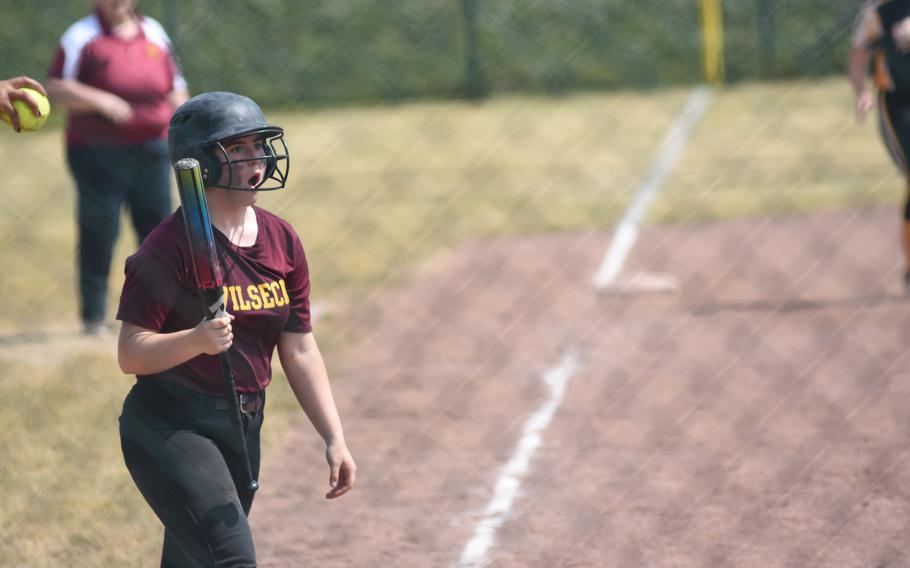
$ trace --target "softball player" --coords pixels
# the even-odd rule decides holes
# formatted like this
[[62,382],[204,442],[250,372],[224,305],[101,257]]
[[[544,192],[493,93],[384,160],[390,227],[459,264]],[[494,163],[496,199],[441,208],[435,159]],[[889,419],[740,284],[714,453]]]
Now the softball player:
[[78,255],[78,282],[81,319],[84,333],[91,335],[103,333],[107,306],[108,278],[123,205],[127,204],[139,243],[173,210],[171,200],[171,173],[166,142],[168,122],[174,110],[188,98],[187,85],[174,56],[169,37],[158,21],[137,12],[137,0],[92,0],[93,12],[71,25],[62,36],[48,73],[47,88],[54,103],[68,111],[66,134],[66,157],[77,191]]
[[323,360],[312,332],[309,305],[309,272],[301,241],[289,223],[256,205],[258,191],[285,187],[288,159],[282,128],[269,124],[254,101],[233,93],[206,93],[191,99],[175,111],[169,130],[170,159],[194,158],[200,162],[216,245],[224,276],[228,316],[200,322],[201,310],[180,210],[165,219],[126,262],[126,276],[117,317],[122,323],[117,352],[122,370],[138,377],[126,399],[119,424],[124,458],[135,483],[165,528],[161,567],[229,566],[235,568],[256,566],[255,553],[247,518],[254,497],[247,484],[240,437],[233,423],[217,355],[228,349],[236,380],[253,478],[259,478],[259,431],[262,424],[266,389],[271,379],[271,359],[275,349],[299,403],[325,442],[330,475],[329,499],[343,495],[353,487],[356,467],[347,447]]
[[856,96],[856,115],[860,121],[876,105],[875,96],[867,88],[867,76],[871,57],[873,65],[873,83],[877,91],[881,135],[891,157],[905,178],[908,193],[905,198],[901,231],[901,241],[905,257],[904,284],[906,291],[910,293],[910,170],[907,165],[910,154],[910,0],[872,0],[863,6],[853,38],[848,64],[848,76]]

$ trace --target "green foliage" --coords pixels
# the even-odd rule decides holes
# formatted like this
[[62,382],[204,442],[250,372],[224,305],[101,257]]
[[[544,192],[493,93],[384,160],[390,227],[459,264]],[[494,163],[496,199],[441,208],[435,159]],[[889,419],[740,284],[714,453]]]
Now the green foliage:
[[[193,91],[230,90],[242,92],[267,105],[318,105],[461,97],[469,91],[559,93],[583,90],[654,87],[698,82],[701,70],[701,40],[697,4],[688,0],[499,0],[492,2],[441,0],[236,0],[229,2],[214,0],[142,0],[141,9],[163,23],[174,42]],[[814,76],[841,72],[858,3],[823,0],[728,0],[723,3],[727,77],[733,82],[752,78]],[[6,22],[16,22],[0,29],[0,76],[24,74],[43,77],[62,33],[70,24],[88,13],[88,3],[51,0],[13,1],[2,2]],[[473,36],[477,38],[476,71],[469,77],[465,13],[475,13]]]
[[843,73],[853,27],[862,2],[833,2],[827,0],[738,0],[723,2],[727,78],[733,82],[761,77],[785,78],[808,77]]

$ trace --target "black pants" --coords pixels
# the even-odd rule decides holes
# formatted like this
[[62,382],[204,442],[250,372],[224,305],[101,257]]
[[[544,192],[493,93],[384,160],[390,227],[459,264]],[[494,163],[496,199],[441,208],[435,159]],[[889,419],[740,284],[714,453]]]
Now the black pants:
[[100,322],[104,320],[110,268],[114,246],[119,230],[121,210],[125,203],[128,207],[139,242],[172,211],[170,184],[172,173],[165,139],[130,146],[106,148],[72,147],[67,150],[68,163],[77,187],[78,263],[81,316],[85,322]]
[[[230,411],[219,407],[218,400],[185,388],[150,380],[139,380],[125,399],[120,420],[121,445],[127,467],[140,491],[165,527],[161,568],[225,567],[243,568],[256,567],[254,544],[247,520],[254,495],[244,490],[247,480],[236,427],[230,417]],[[259,476],[259,433],[263,419],[262,409],[252,414],[243,413],[248,448],[254,478]]]
[[[883,140],[892,160],[910,184],[910,165],[907,160],[910,155],[910,94],[880,91],[879,106],[880,129]],[[910,194],[904,198],[904,219],[910,222]]]

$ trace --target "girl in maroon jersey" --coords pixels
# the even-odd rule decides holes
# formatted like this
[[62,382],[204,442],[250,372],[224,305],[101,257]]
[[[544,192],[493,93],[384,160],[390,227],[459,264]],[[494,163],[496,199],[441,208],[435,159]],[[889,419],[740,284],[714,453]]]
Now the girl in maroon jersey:
[[175,111],[169,130],[170,159],[194,158],[200,161],[216,246],[224,277],[228,316],[203,321],[181,213],[177,211],[162,222],[126,262],[126,275],[117,318],[122,321],[118,349],[121,370],[138,377],[124,404],[120,431],[124,458],[135,483],[165,527],[162,566],[255,566],[255,553],[247,518],[253,501],[238,436],[231,419],[217,354],[228,349],[238,389],[253,478],[259,478],[259,439],[266,389],[271,380],[271,359],[276,347],[282,367],[299,403],[326,444],[330,488],[325,497],[333,499],[353,488],[356,467],[344,438],[324,362],[313,335],[310,316],[308,267],[301,241],[290,224],[256,205],[259,191],[284,187],[289,162],[281,128],[268,124],[258,106],[248,98],[230,93],[206,93],[190,100]]

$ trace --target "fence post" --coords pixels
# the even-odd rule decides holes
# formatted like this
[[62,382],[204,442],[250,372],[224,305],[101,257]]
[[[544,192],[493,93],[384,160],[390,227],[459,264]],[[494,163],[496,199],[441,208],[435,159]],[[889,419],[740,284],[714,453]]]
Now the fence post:
[[465,41],[465,96],[469,99],[476,99],[483,98],[487,93],[487,87],[480,63],[478,40],[477,19],[478,5],[476,0],[462,0]]
[[722,9],[721,0],[700,0],[700,9],[703,43],[703,57],[705,81],[710,84],[719,85],[724,82],[724,54]]
[[760,48],[761,59],[760,60],[762,77],[769,78],[774,75],[775,71],[776,48],[775,43],[775,26],[773,4],[773,0],[758,0],[758,24]]
[[176,43],[175,36],[179,35],[178,25],[179,19],[177,13],[177,3],[173,2],[173,0],[165,0],[164,2],[165,28],[172,40],[172,41]]

